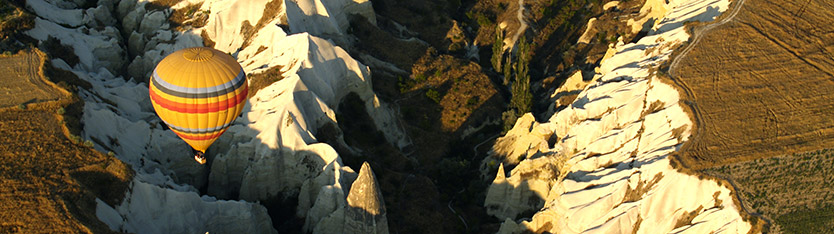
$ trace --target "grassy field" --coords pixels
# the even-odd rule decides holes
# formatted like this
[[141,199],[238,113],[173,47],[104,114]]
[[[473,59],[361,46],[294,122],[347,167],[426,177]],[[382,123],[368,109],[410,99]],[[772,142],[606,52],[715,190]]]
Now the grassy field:
[[679,66],[671,68],[677,82],[682,86],[685,103],[690,104],[697,126],[694,136],[682,149],[682,160],[688,167],[703,168],[791,153],[811,151],[829,147],[834,143],[834,104],[834,41],[830,40],[834,24],[834,2],[822,0],[798,1],[779,1],[747,0],[738,14],[732,21],[716,27],[702,37],[685,57],[680,58]]
[[702,172],[722,178],[732,180],[736,186],[745,206],[752,211],[762,214],[770,219],[775,220],[780,229],[789,233],[822,233],[814,230],[822,230],[834,226],[834,181],[834,149],[825,149],[806,153],[773,157],[726,165],[702,170]]

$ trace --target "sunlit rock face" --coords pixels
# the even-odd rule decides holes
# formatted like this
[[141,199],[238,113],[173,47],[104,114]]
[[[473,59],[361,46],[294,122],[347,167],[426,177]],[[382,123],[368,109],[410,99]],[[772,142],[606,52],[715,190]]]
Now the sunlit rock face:
[[[648,1],[641,11],[645,18],[657,18],[656,24],[648,25],[649,34],[637,42],[613,46],[602,61],[591,83],[583,84],[575,101],[549,118],[546,123],[531,123],[529,119],[520,118],[512,131],[496,143],[492,157],[484,161],[484,171],[499,170],[488,192],[485,206],[491,215],[505,220],[499,233],[543,232],[558,233],[747,233],[752,225],[742,219],[739,208],[733,200],[729,188],[714,181],[682,173],[670,165],[670,157],[691,134],[692,122],[679,103],[679,95],[674,87],[657,76],[656,70],[662,64],[669,61],[671,53],[690,38],[682,23],[689,21],[710,21],[728,9],[730,1],[679,0],[675,1]],[[515,166],[507,178],[504,169],[505,164]],[[640,30],[643,23],[635,23],[635,29]],[[532,216],[520,217],[525,213],[534,212]]]
[[388,233],[388,228],[385,207],[381,192],[373,172],[368,164],[364,163],[356,180],[351,187],[350,193],[347,198],[348,206],[345,213],[345,230],[349,233],[369,233],[384,234]]
[[[367,161],[362,166],[356,179],[351,186],[346,203],[338,202],[316,202],[317,206],[320,204],[325,204],[328,210],[332,211],[321,219],[312,231],[314,233],[345,233],[356,234],[367,233],[384,234],[388,233],[388,225],[384,203],[377,181]],[[341,195],[340,190],[335,190],[335,192],[328,192],[333,190],[321,190],[329,194]],[[314,207],[311,213],[315,212],[320,213],[318,207]],[[305,229],[313,226],[309,223],[305,223]],[[331,196],[325,196],[322,200],[330,200]],[[308,216],[315,216],[311,214]]]

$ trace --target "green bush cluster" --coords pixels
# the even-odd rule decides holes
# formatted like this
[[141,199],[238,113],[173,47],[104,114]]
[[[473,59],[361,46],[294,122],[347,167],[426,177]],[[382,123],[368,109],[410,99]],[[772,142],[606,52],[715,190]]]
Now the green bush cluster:
[[442,99],[441,94],[437,91],[433,89],[428,89],[425,95],[436,103],[440,103],[441,99]]

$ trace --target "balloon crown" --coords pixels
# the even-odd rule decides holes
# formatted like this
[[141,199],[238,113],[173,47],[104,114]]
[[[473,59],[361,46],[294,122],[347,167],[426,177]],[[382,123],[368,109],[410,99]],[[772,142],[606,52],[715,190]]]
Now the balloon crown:
[[210,50],[206,48],[202,47],[195,47],[193,48],[189,48],[185,50],[183,54],[184,58],[190,61],[195,62],[199,62],[206,61],[210,59],[214,56],[214,53]]

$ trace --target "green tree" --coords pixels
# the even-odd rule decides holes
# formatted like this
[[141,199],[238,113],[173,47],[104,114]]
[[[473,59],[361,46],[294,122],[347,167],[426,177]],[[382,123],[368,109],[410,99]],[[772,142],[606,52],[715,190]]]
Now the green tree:
[[504,40],[503,35],[503,31],[499,28],[501,27],[496,27],[495,34],[496,32],[496,38],[492,47],[492,55],[491,62],[493,67],[497,72],[501,72],[502,70],[503,40]]
[[526,38],[523,37],[519,39],[517,51],[517,60],[513,67],[515,71],[515,78],[512,85],[511,94],[512,94],[510,106],[516,109],[518,116],[522,115],[531,111],[532,107],[532,94],[530,90],[530,78],[528,72],[528,66],[531,55],[529,51],[531,46],[526,42]]

